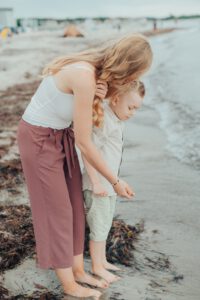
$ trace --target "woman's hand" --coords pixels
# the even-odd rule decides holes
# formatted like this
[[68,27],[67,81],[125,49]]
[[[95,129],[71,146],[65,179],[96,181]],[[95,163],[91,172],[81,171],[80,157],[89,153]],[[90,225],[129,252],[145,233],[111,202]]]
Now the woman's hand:
[[118,183],[113,186],[113,187],[115,191],[119,196],[124,197],[130,199],[135,196],[135,193],[134,192],[128,184],[124,181],[120,179]]
[[103,99],[101,100],[105,99],[108,89],[108,85],[106,81],[102,80],[97,80],[96,89],[95,95],[101,99]]

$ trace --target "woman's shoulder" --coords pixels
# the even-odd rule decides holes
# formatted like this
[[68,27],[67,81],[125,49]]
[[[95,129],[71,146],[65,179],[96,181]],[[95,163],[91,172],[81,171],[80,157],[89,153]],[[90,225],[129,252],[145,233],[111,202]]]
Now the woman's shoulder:
[[62,70],[55,74],[55,78],[56,76],[58,84],[60,81],[61,89],[64,89],[66,86],[66,82],[68,87],[72,90],[87,91],[85,90],[91,91],[95,90],[96,83],[95,70],[94,66],[91,64],[84,61],[80,61],[76,62],[70,63],[62,67]]
[[91,63],[84,61],[78,61],[76,62],[70,63],[66,65],[62,68],[62,70],[66,70],[68,69],[73,70],[71,69],[79,70],[88,71],[92,73],[94,76],[95,72],[95,68]]
[[95,70],[93,66],[91,64],[84,62],[79,62],[73,64],[73,68],[71,68],[70,73],[70,81],[72,85],[72,86],[80,88],[84,90],[90,89],[94,90],[96,87],[96,83]]

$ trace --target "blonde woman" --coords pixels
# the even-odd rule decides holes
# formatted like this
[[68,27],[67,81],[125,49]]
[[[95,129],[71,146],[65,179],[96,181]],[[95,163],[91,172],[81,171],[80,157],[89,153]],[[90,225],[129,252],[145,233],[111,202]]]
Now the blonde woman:
[[[85,273],[83,261],[84,238],[85,220],[80,167],[75,147],[75,143],[89,163],[112,184],[116,193],[123,197],[130,198],[133,194],[131,187],[124,181],[116,177],[107,165],[91,138],[92,126],[101,126],[103,119],[102,96],[96,98],[95,94],[101,87],[96,90],[96,81],[105,82],[108,86],[108,93],[114,92],[116,88],[138,78],[148,70],[152,61],[152,51],[148,40],[142,35],[134,34],[112,42],[106,46],[55,59],[43,71],[44,78],[38,88],[25,111],[19,124],[17,137],[22,165],[29,193],[36,244],[37,260],[37,267],[45,269],[54,269],[63,287],[64,293],[70,295],[78,297],[88,297],[92,296],[97,300],[102,293],[95,289],[83,287],[79,283],[86,283],[92,286],[105,288],[109,285],[104,281],[100,281]],[[106,88],[102,88],[105,97]],[[73,120],[73,130],[71,125]]]

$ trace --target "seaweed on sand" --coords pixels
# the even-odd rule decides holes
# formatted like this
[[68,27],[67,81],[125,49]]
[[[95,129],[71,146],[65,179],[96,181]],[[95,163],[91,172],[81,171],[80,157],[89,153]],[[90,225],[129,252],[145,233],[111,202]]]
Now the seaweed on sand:
[[2,271],[14,268],[18,264],[26,257],[31,257],[34,253],[34,248],[35,244],[30,209],[27,205],[21,205],[17,206],[13,205],[9,206],[5,206],[1,205],[0,208],[0,270]]
[[19,193],[18,189],[18,185],[23,183],[23,176],[21,163],[19,159],[14,159],[8,161],[0,162],[0,175],[1,173],[0,182],[0,190],[5,189],[9,192],[13,194],[15,194]]

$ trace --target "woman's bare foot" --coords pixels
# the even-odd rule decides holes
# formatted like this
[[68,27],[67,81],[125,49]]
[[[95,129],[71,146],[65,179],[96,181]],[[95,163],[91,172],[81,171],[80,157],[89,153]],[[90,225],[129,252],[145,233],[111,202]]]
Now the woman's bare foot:
[[91,297],[96,300],[99,299],[102,294],[102,293],[97,290],[92,289],[83,287],[80,285],[76,283],[73,283],[70,287],[66,288],[64,288],[64,293],[66,296],[68,295],[76,297],[84,298]]
[[107,261],[106,261],[104,262],[103,263],[103,267],[108,270],[118,271],[122,270],[121,269],[112,264]]
[[97,275],[105,280],[109,283],[111,283],[119,280],[120,278],[120,277],[115,275],[108,271],[102,266],[98,266],[100,267],[96,267],[92,269],[92,273],[95,275]]
[[85,283],[95,287],[102,288],[107,288],[109,287],[109,283],[103,279],[101,280],[99,280],[90,275],[85,272],[78,272],[80,273],[74,272],[74,277],[77,282],[81,283]]

